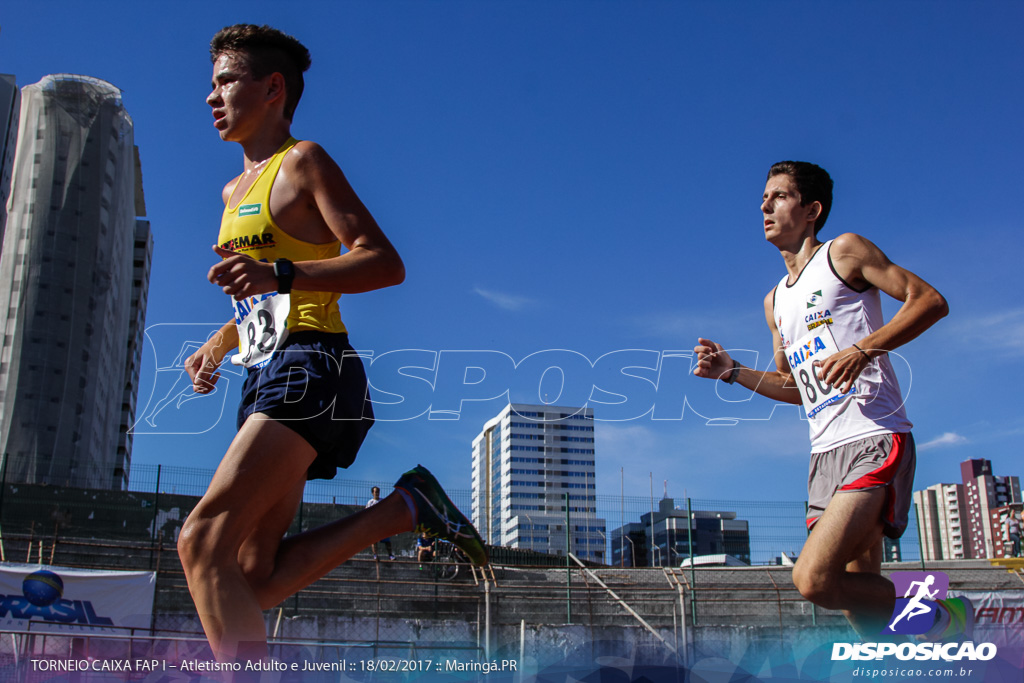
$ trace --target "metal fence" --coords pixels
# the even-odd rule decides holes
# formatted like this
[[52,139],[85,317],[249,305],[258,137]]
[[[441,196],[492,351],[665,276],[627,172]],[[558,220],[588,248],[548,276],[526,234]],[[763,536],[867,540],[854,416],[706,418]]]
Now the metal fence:
[[[693,511],[727,511],[748,523],[751,560],[759,566],[732,569],[679,566],[684,557],[672,557],[671,566],[630,569],[495,548],[493,572],[485,577],[464,564],[419,564],[414,555],[413,534],[401,534],[393,540],[398,559],[375,561],[369,552],[360,553],[266,614],[267,633],[280,648],[306,648],[304,658],[337,658],[330,646],[374,658],[389,652],[461,653],[466,656],[516,658],[524,646],[536,662],[564,657],[568,642],[582,652],[619,641],[677,661],[696,629],[739,625],[783,630],[793,628],[846,628],[842,614],[814,608],[794,591],[788,568],[772,562],[782,554],[796,556],[805,540],[804,503],[679,499],[674,506]],[[210,482],[212,471],[178,467],[135,466],[128,491],[92,490],[69,487],[4,483],[0,488],[0,560],[61,566],[156,571],[157,578],[153,622],[147,646],[129,642],[128,648],[197,648],[204,642],[175,546],[177,530]],[[373,485],[389,491],[389,482],[340,479],[310,482],[291,532],[312,528],[362,509]],[[122,638],[112,645],[9,631],[0,640],[0,666],[14,666],[32,651],[64,656],[84,647],[126,647]],[[597,496],[597,512],[611,528],[640,519],[661,504],[649,496]],[[918,557],[914,520],[903,540],[904,560]],[[990,574],[967,575],[956,577],[962,589],[975,584],[993,588]],[[448,490],[454,502],[464,510],[470,509],[470,491]]]
[[[677,668],[691,660],[693,647],[707,647],[721,628],[755,629],[764,638],[783,640],[788,634],[809,629],[852,636],[841,613],[813,607],[796,593],[786,567],[620,569],[614,568],[499,566],[485,578],[464,564],[453,577],[409,560],[382,562],[356,558],[265,615],[273,655],[282,661],[325,662],[400,659],[437,661],[453,657],[463,661],[517,660],[528,669],[576,659],[584,668],[610,653],[647,662],[665,662]],[[173,550],[165,548],[159,566],[155,629],[117,634],[44,634],[34,630],[5,630],[0,640],[0,674],[18,674],[6,680],[44,681],[28,668],[31,660],[79,658],[152,659],[174,663],[188,659],[209,661],[213,658],[203,639],[178,566],[172,560]],[[976,561],[969,566],[944,567],[953,590],[1020,591],[1022,578]],[[85,672],[79,681],[108,680]],[[132,556],[132,548],[124,547],[124,556]]]
[[[33,539],[35,560],[42,541],[45,560],[63,538],[89,538],[157,543],[161,534],[165,542],[173,542],[184,519],[206,489],[214,470],[171,466],[134,465],[128,491],[87,489],[41,484],[0,484],[0,529],[4,535],[24,535]],[[749,563],[755,565],[779,564],[782,554],[794,559],[806,539],[804,501],[781,502],[675,498],[674,507],[696,513],[733,513],[737,521],[746,522],[749,533]],[[292,532],[312,528],[364,506],[374,485],[387,493],[393,482],[360,480],[339,477],[333,480],[309,481]],[[604,556],[607,564],[629,565],[613,555],[613,543],[651,546],[650,538],[638,541],[628,537],[616,539],[616,530],[626,524],[639,523],[664,503],[649,496],[597,496],[596,517],[606,520]],[[651,547],[630,547],[631,552],[655,559],[638,563],[677,567],[689,557],[662,540]],[[907,533],[887,552],[887,560],[916,561],[921,557],[916,518],[912,511]],[[658,525],[646,531],[656,538],[685,538],[687,523],[669,530]],[[447,489],[452,501],[465,512],[471,509],[471,492],[463,489]],[[573,516],[569,523],[589,526],[587,517]],[[411,552],[411,541],[405,541],[400,551]],[[0,558],[5,554],[0,536]]]

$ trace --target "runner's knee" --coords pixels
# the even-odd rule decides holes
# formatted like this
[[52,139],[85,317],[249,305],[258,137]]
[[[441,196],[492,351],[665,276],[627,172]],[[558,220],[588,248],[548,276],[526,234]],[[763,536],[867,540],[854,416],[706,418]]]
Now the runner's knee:
[[815,604],[830,609],[837,609],[838,588],[837,577],[820,566],[815,566],[809,563],[800,564],[799,560],[793,570],[792,578],[795,586],[800,593],[802,597]]
[[194,510],[187,518],[181,529],[177,544],[179,556],[186,573],[214,565],[223,557],[213,520],[205,518]]

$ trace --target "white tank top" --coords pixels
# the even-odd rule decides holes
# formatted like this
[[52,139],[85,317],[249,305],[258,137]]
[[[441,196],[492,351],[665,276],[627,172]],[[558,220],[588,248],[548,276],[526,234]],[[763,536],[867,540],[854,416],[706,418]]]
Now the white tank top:
[[[855,290],[836,274],[829,252],[831,240],[821,246],[801,272],[794,283],[788,284],[788,274],[782,278],[775,290],[773,308],[775,321],[785,350],[815,333],[821,333],[820,326],[827,324],[839,349],[848,348],[884,325],[879,290],[872,286],[862,291]],[[860,439],[879,434],[909,432],[913,425],[906,417],[901,392],[888,353],[873,359],[856,381],[853,394],[823,408],[808,418],[812,452],[820,453]]]

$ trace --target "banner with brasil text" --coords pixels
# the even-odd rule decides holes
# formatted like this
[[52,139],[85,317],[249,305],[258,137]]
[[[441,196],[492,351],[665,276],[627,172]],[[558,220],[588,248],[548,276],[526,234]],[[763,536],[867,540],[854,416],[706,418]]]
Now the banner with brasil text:
[[156,572],[99,571],[32,564],[0,563],[0,629],[71,632],[149,628],[152,615]]

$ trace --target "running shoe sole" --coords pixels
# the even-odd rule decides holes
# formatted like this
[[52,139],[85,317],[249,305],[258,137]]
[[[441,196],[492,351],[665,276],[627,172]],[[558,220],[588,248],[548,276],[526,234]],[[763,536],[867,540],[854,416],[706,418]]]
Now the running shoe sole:
[[406,492],[413,500],[417,513],[416,525],[414,531],[418,533],[426,532],[428,536],[439,537],[452,543],[464,553],[475,566],[486,566],[489,562],[486,549],[480,536],[469,520],[451,501],[433,475],[424,466],[418,465],[403,475],[394,486]]

